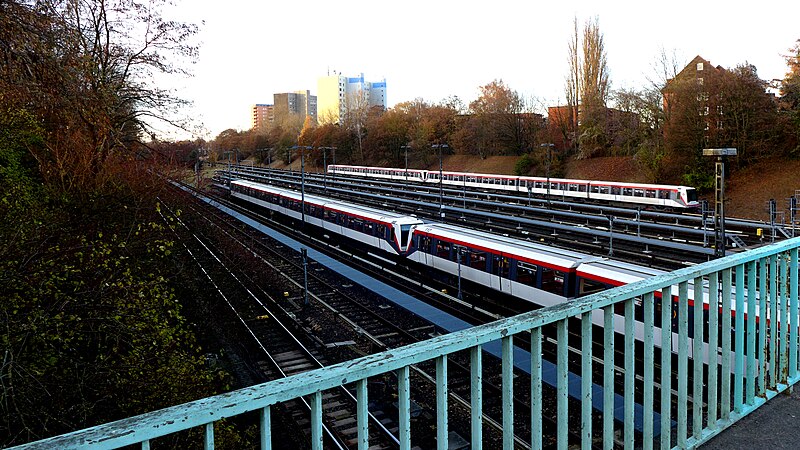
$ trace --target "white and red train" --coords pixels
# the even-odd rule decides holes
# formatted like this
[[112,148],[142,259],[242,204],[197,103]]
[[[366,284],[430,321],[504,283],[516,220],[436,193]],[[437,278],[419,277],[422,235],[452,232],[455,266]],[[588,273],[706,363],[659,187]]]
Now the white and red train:
[[[235,180],[230,183],[232,196],[299,221],[303,220],[301,204],[305,203],[304,220],[332,239],[344,238],[352,245],[359,246],[387,259],[410,262],[410,266],[439,277],[458,277],[473,286],[507,294],[517,299],[544,307],[663,273],[658,270],[628,263],[547,246],[531,242],[441,223],[427,223],[417,218],[312,195],[301,197],[300,193],[245,180]],[[660,342],[661,302],[657,301],[655,306],[656,344]],[[677,330],[677,286],[673,286],[673,329]],[[616,330],[621,333],[624,328],[624,318],[619,311],[614,318]],[[637,320],[635,324],[636,339],[644,339],[643,323]],[[599,309],[593,316],[593,323],[603,326],[603,314]],[[672,350],[676,349],[679,335],[672,333]],[[707,347],[704,343],[703,359],[707,361]],[[689,307],[689,320],[693,321],[693,308]],[[704,297],[705,311],[709,301]],[[690,298],[694,289],[690,286]]]
[[[474,189],[509,191],[534,194],[543,196],[547,195],[573,199],[586,199],[601,202],[635,204],[647,207],[684,210],[699,207],[696,189],[685,186],[647,184],[553,178],[549,179],[550,189],[546,188],[549,178],[461,172],[443,171],[441,174],[442,184]],[[413,181],[423,183],[439,183],[440,172],[429,170],[341,165],[329,165],[327,170],[331,174],[351,175],[371,178]]]

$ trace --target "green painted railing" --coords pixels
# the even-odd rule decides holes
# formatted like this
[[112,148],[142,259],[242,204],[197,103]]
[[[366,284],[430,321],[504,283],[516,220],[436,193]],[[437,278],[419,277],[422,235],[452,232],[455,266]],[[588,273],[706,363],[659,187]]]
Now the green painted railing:
[[[691,448],[709,439],[798,381],[798,252],[800,238],[738,254],[529,313],[348,362],[21,446],[26,449],[77,448],[114,448],[137,443],[148,449],[150,440],[195,427],[205,427],[206,448],[213,448],[214,421],[252,411],[261,412],[261,448],[271,449],[270,406],[303,396],[310,397],[312,448],[322,448],[322,391],[344,385],[356,384],[360,412],[367,410],[367,379],[392,372],[398,378],[399,438],[401,449],[412,448],[409,367],[433,359],[436,365],[437,447],[447,449],[447,361],[451,353],[467,350],[471,356],[472,390],[472,448],[482,449],[481,345],[502,340],[502,395],[507,417],[503,417],[504,447],[510,448],[514,442],[512,398],[513,336],[528,332],[531,344],[531,448],[538,449],[551,443],[542,439],[542,326],[555,325],[557,341],[556,447],[565,449],[568,445],[568,325],[578,326],[582,337],[580,371],[583,380],[580,431],[582,449],[601,443],[605,449],[622,444],[626,448]],[[591,375],[594,363],[602,365],[604,393],[602,430],[593,430]],[[620,434],[614,434],[613,391],[615,372],[623,376],[624,423]],[[605,327],[597,338],[605,343],[602,360],[592,358],[592,313],[603,314]],[[359,449],[368,449],[366,413],[358,415]],[[640,433],[634,429],[634,403],[640,403],[644,412]],[[620,341],[624,347],[622,366],[614,368],[614,348]],[[625,336],[618,341],[611,330],[615,321]],[[715,307],[703,308],[709,304],[691,299],[710,298]],[[654,433],[654,418],[659,418],[661,434]],[[644,365],[634,364],[637,348]],[[673,352],[659,352],[659,348],[671,348]]]

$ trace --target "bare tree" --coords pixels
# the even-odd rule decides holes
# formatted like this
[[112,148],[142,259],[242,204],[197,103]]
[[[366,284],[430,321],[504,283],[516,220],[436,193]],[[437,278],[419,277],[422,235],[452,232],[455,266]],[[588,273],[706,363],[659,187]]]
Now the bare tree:
[[369,111],[369,101],[366,93],[360,89],[347,95],[345,99],[343,114],[341,118],[341,123],[346,129],[355,134],[358,147],[359,157],[363,163],[365,156],[363,146],[363,140],[365,136],[365,126]]
[[565,114],[561,114],[562,112],[561,108],[558,109],[559,114],[564,117],[560,117],[559,126],[562,131],[565,143],[569,143],[572,150],[577,150],[578,141],[574,138],[577,134],[577,123],[579,103],[582,93],[581,94],[582,67],[579,52],[579,43],[578,24],[577,17],[574,17],[573,26],[573,33],[568,44],[568,63],[569,71],[566,81],[565,91],[566,99],[566,109]]
[[579,144],[580,148],[579,157],[588,158],[600,151],[607,145],[606,126],[606,105],[608,96],[609,80],[607,65],[607,59],[602,34],[599,28],[598,20],[595,16],[594,21],[587,22],[584,26],[582,43],[581,82],[581,116]]

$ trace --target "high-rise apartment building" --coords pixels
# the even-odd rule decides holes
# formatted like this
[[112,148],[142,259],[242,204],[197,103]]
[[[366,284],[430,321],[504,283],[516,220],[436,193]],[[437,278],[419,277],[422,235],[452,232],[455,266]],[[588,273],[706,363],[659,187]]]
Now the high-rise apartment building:
[[363,73],[358,77],[349,77],[339,74],[329,75],[318,79],[318,113],[319,121],[325,123],[338,123],[340,119],[345,113],[348,107],[353,108],[378,106],[386,109],[386,81],[374,82],[365,82]]
[[252,106],[252,129],[265,131],[274,120],[274,106],[271,104],[256,104]]
[[310,91],[307,90],[303,91],[298,91],[290,93],[274,93],[275,120],[281,120],[285,117],[292,115],[300,116],[304,121],[306,116],[311,116],[315,122],[317,119],[317,97],[310,94]]

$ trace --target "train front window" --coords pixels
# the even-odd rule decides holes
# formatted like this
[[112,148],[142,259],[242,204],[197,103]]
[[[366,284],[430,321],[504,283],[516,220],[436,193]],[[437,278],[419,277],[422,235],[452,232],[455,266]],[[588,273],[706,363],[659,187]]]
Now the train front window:
[[607,287],[605,284],[595,281],[582,278],[580,281],[579,291],[579,295],[583,296],[601,291],[606,289]]
[[692,188],[687,188],[689,189],[686,189],[687,198],[687,202],[691,203],[699,201],[698,200],[697,192],[696,190]]
[[411,231],[412,225],[408,224],[406,225],[401,225],[401,245],[403,245],[407,242],[410,231]]

